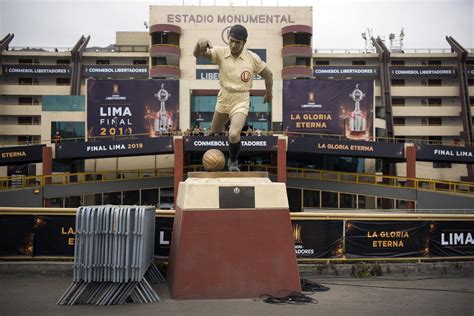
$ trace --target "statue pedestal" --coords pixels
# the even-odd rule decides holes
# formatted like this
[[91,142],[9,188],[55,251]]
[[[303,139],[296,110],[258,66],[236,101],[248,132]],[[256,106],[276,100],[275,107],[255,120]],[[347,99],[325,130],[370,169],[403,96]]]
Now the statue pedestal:
[[179,187],[170,253],[168,275],[168,280],[171,296],[175,299],[214,299],[255,298],[262,294],[285,295],[286,291],[301,291],[299,274],[297,265],[285,184],[270,182],[266,173],[252,172],[231,173],[220,172],[218,173],[191,173],[186,181],[180,183]]

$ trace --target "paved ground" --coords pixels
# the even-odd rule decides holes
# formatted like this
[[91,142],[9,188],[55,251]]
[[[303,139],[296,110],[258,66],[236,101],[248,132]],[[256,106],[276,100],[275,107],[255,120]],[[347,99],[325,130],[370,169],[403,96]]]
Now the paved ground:
[[190,300],[178,301],[171,299],[166,284],[153,285],[162,302],[150,304],[131,304],[116,306],[91,306],[87,305],[65,306],[56,305],[57,300],[72,281],[72,277],[63,272],[43,274],[21,273],[17,271],[9,273],[0,274],[0,316],[21,315],[65,315],[69,316],[82,315],[202,315],[351,315],[474,315],[474,276],[470,271],[467,275],[439,276],[416,275],[365,279],[344,277],[319,276],[310,272],[302,272],[302,277],[307,278],[330,287],[329,292],[318,292],[310,296],[318,300],[318,304],[302,305],[270,305],[258,299],[219,300]]

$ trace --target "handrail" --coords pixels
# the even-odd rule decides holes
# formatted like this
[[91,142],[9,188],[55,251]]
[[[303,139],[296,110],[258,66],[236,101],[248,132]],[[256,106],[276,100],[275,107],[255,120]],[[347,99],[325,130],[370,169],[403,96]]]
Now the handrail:
[[81,173],[60,173],[49,175],[27,176],[18,176],[0,177],[0,191],[9,189],[30,188],[40,187],[48,185],[81,184],[88,183],[107,182],[121,180],[134,180],[148,178],[171,177],[174,175],[173,168],[158,168],[154,169],[133,169],[113,171],[79,172]]
[[[376,174],[358,173],[287,167],[287,177],[292,178],[312,179],[371,185],[384,186],[396,188],[402,188],[454,193],[467,194],[474,194],[474,183],[470,182],[440,180],[423,178],[414,178],[399,176],[391,176]],[[0,191],[9,189],[28,188],[49,185],[61,185],[73,183],[82,183],[103,182],[121,180],[133,180],[154,177],[166,177],[173,176],[173,168],[158,168],[154,169],[129,169],[113,171],[103,171],[72,173],[60,173],[49,175],[27,176],[18,176],[0,177]],[[249,165],[243,164],[241,170],[244,171],[265,171],[273,175],[277,174],[277,167],[269,165]],[[183,168],[185,172],[196,171],[203,171],[202,165],[190,165]]]

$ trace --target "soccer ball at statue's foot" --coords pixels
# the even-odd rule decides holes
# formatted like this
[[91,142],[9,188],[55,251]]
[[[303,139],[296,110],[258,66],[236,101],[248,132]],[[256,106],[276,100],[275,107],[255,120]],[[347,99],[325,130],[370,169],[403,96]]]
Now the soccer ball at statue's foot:
[[207,151],[206,151],[204,155],[203,154],[202,163],[203,165],[205,170],[210,172],[221,171],[224,169],[225,163],[225,157],[221,150],[215,149],[211,149]]

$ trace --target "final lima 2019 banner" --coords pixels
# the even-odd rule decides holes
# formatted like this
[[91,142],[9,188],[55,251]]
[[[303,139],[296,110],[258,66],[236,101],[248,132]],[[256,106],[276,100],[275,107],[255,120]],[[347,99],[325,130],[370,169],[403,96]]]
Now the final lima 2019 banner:
[[374,125],[374,80],[283,80],[283,123],[285,131],[299,133],[337,134],[353,140],[369,140],[373,135]]
[[171,126],[173,130],[179,129],[179,80],[101,80],[89,79],[87,83],[87,137],[143,134],[153,137],[160,135],[160,129],[168,130]]

